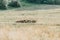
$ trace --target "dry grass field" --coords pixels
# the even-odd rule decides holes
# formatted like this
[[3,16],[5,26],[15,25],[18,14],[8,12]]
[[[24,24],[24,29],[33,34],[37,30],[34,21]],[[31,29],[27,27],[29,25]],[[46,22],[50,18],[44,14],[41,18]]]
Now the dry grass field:
[[[0,40],[60,40],[60,9],[50,9],[48,10],[38,10],[28,11],[30,10],[18,11],[10,10],[6,11],[8,10],[4,11],[0,11]],[[17,23],[15,22],[20,20],[34,20],[37,22],[35,23]]]

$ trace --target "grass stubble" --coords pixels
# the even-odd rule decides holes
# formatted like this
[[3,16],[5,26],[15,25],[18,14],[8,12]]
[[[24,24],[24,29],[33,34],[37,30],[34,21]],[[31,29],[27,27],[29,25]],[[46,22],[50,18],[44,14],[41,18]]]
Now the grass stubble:
[[[54,9],[54,11],[51,10],[35,10],[35,11],[24,11],[24,12],[23,11],[13,11],[11,12],[11,11],[4,11],[4,12],[0,12],[0,13],[2,13],[2,14],[0,14],[1,16],[0,16],[0,40],[60,40],[60,24],[58,24],[59,22],[58,22],[59,20],[58,20],[59,18],[58,17],[60,14],[59,14],[60,12],[59,12],[60,10],[59,9]],[[16,23],[17,20],[21,20],[22,19],[23,20],[23,19],[25,20],[28,19],[31,20],[34,19],[36,21],[36,23]],[[25,14],[31,13],[31,15],[25,15]],[[24,14],[24,15],[21,16],[21,14]],[[35,14],[35,15],[32,15],[32,14]],[[52,15],[53,17],[51,17]],[[55,16],[56,18],[54,18]],[[56,13],[58,13],[56,14]],[[1,17],[3,17],[1,18]],[[18,12],[18,13],[17,12]],[[37,13],[37,14],[36,13]],[[58,16],[57,15],[58,15]],[[54,18],[54,19],[53,18]],[[46,24],[45,24],[46,23]]]

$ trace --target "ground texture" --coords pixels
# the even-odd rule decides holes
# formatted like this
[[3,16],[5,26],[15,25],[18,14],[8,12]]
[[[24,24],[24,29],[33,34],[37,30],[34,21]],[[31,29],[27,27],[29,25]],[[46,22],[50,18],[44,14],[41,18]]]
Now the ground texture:
[[[10,10],[6,11],[8,10],[4,11],[1,11],[0,14],[0,40],[60,40],[60,9],[50,9],[48,10],[40,10],[28,11],[24,10],[26,11],[17,11],[13,10],[15,11],[11,10],[13,11]],[[36,20],[36,23],[16,23],[16,21],[23,20],[23,19],[28,20],[28,19],[31,20]]]

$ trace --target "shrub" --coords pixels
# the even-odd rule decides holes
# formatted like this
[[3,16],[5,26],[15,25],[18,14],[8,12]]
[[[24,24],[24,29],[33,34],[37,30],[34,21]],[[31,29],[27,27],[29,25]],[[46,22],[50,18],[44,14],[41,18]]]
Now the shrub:
[[41,0],[22,0],[30,3],[41,3]]
[[31,3],[40,3],[44,4],[51,3],[54,1],[52,0],[24,0]]
[[32,3],[37,3],[48,4],[60,4],[60,0],[22,0],[24,1]]
[[0,9],[7,9],[7,7],[5,5],[1,4],[0,5]]
[[10,2],[8,6],[15,7],[20,7],[20,3],[17,1],[12,1],[11,4]]

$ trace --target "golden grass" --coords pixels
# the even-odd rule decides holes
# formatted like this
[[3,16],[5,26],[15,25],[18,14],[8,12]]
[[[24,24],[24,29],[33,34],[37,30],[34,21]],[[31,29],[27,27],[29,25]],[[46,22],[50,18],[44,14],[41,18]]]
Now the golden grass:
[[[60,25],[59,27],[60,21],[59,17],[60,15],[60,9],[56,9],[52,10],[53,9],[49,10],[42,10],[28,11],[9,11],[11,10],[7,11],[1,11],[0,14],[0,40],[60,40]],[[33,19],[36,20],[36,23],[32,24],[34,23],[30,24],[32,23],[25,23],[27,24],[22,23],[24,24],[18,23],[15,22],[18,20],[24,20],[22,19],[28,20],[26,19],[33,20]]]
[[16,27],[13,26],[11,28],[8,24],[7,26],[3,27],[0,28],[0,40],[60,40],[60,26],[49,26],[37,25],[31,25],[29,26],[27,25],[23,26],[25,25],[18,27],[20,28]]

